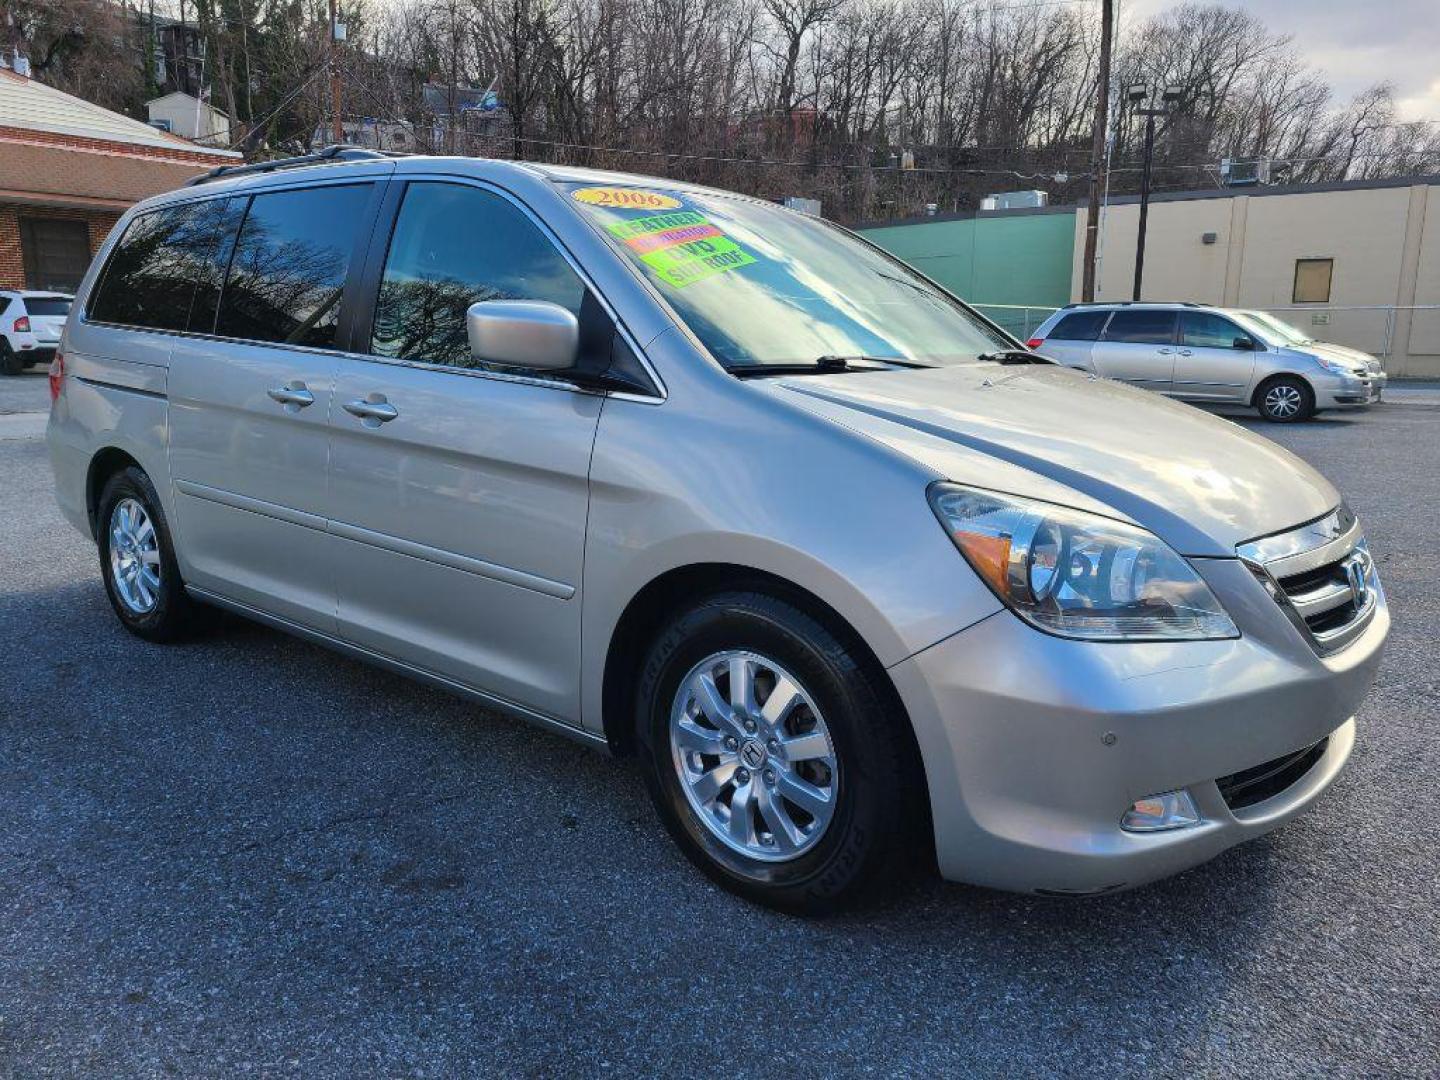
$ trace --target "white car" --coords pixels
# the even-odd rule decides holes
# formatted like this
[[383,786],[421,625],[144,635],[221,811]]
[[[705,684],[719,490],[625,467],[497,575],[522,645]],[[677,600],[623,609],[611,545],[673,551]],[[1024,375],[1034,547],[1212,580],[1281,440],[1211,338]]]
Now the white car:
[[48,364],[53,360],[73,299],[69,294],[51,292],[0,290],[0,374],[7,376],[18,375],[31,365]]

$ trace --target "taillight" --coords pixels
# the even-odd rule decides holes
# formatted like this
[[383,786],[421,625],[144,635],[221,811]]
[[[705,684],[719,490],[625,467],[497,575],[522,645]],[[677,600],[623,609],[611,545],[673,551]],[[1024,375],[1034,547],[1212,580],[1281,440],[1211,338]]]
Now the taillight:
[[15,333],[27,333],[31,332],[31,324],[28,316],[21,316],[14,320],[13,329]]
[[54,356],[48,370],[49,391],[52,402],[58,399],[61,392],[64,375],[64,355],[57,351]]
[[1029,338],[1026,343],[1026,347],[1031,350],[1038,349],[1044,342],[1044,338]]

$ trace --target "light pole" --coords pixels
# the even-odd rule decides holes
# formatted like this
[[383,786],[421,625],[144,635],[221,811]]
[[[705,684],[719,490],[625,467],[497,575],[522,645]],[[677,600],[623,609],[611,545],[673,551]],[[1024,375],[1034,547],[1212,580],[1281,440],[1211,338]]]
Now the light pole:
[[1138,302],[1141,298],[1143,273],[1156,117],[1168,114],[1184,94],[1180,88],[1167,88],[1162,91],[1162,104],[1158,108],[1145,103],[1152,100],[1152,90],[1145,84],[1132,84],[1125,93],[1134,113],[1145,117],[1144,150],[1132,300]]

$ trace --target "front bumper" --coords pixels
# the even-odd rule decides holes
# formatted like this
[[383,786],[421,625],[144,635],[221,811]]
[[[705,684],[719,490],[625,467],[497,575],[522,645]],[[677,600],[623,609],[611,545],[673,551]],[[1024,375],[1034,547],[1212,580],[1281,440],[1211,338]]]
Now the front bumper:
[[[1390,621],[1383,597],[1365,633],[1337,654],[1321,658],[1236,560],[1195,560],[1241,629],[1241,638],[1227,641],[1129,644],[1076,642],[1043,635],[1004,610],[890,669],[916,730],[929,782],[939,867],[946,878],[1012,890],[1085,894],[1128,888],[1186,869],[1290,819],[1318,796],[1344,767],[1355,738],[1354,715],[1373,678]],[[1254,805],[1232,811],[1215,781],[1329,738],[1314,767],[1284,790]],[[1188,787],[1204,820],[1197,827],[1139,835],[1120,830],[1120,817],[1135,799]]]
[[1389,378],[1382,372],[1354,378],[1335,378],[1322,385],[1315,386],[1317,408],[1338,408],[1363,406],[1380,402]]

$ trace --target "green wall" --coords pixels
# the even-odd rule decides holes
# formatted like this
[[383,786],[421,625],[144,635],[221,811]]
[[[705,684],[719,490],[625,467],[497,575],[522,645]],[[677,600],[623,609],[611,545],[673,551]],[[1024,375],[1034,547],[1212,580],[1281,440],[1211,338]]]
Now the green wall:
[[1060,307],[1070,301],[1075,219],[1073,211],[1049,213],[985,214],[972,218],[932,221],[859,229],[867,239],[909,263],[971,303]]

